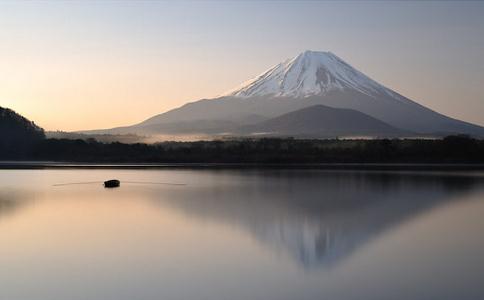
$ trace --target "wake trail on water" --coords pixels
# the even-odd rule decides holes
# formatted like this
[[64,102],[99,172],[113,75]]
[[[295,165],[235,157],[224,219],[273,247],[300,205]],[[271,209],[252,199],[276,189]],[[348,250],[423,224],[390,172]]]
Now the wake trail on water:
[[[178,183],[158,182],[154,182],[136,181],[121,181],[121,183],[136,184],[149,184],[166,185],[181,186],[185,186],[188,184],[184,183]],[[73,185],[92,184],[100,184],[105,182],[103,181],[93,181],[91,182],[80,182],[60,183],[54,184],[51,186],[62,186]]]

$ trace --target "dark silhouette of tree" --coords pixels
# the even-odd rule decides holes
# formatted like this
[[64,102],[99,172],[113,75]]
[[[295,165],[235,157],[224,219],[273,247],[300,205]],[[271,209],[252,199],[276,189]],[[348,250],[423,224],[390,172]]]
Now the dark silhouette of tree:
[[0,107],[0,156],[3,158],[10,158],[21,157],[31,151],[30,148],[45,138],[44,130],[31,121],[18,114],[11,109]]
[[284,163],[423,163],[484,163],[484,141],[465,137],[449,137],[441,140],[402,139],[366,140],[324,140],[276,139],[250,139],[215,141],[175,142],[165,142],[151,145],[143,144],[101,143],[91,139],[89,140],[46,139],[37,144],[28,159],[91,162],[148,162],[171,163],[269,163],[273,164]]

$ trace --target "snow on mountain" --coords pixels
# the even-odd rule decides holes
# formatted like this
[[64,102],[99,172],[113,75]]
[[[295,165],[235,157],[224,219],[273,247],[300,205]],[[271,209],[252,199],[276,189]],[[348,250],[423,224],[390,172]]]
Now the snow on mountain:
[[336,90],[355,90],[364,94],[372,97],[385,94],[399,100],[403,100],[401,96],[386,88],[352,67],[334,54],[330,52],[320,52],[308,50],[291,59],[285,61],[274,66],[260,75],[244,83],[240,86],[224,94],[223,96],[254,97],[254,96],[297,97],[306,97],[314,95],[323,95]]

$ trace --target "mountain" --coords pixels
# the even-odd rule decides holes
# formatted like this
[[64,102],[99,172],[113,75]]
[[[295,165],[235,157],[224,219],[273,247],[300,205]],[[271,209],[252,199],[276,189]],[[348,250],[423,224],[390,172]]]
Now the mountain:
[[44,130],[31,121],[12,110],[7,108],[0,107],[0,136],[2,137],[2,141],[16,140],[35,139],[41,139],[45,137]]
[[321,105],[315,105],[292,112],[252,125],[245,126],[240,128],[240,133],[250,134],[277,135],[309,137],[327,137],[350,136],[399,136],[410,135],[410,133],[396,128],[372,117],[355,110],[333,108]]
[[237,132],[239,128],[307,107],[321,105],[337,108],[356,110],[402,130],[431,135],[466,134],[484,137],[484,128],[480,126],[458,120],[442,115],[415,102],[378,83],[354,68],[332,53],[326,52],[305,51],[293,58],[278,64],[247,82],[215,99],[202,99],[158,115],[132,126],[96,131],[96,133],[164,133],[168,131],[172,134],[180,128],[180,133],[207,133],[212,134]]
[[45,138],[44,130],[36,125],[35,123],[18,114],[11,109],[0,107],[0,155],[3,157],[11,157],[12,154],[16,155],[20,154],[34,143]]

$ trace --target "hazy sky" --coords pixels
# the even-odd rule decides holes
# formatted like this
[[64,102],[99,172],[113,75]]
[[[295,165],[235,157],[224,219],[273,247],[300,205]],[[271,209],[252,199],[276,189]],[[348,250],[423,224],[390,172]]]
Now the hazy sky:
[[104,128],[137,123],[151,116],[200,98],[211,98],[260,73],[271,66],[306,49],[331,51],[373,79],[422,104],[447,115],[484,125],[484,2],[275,2],[152,2],[90,1],[22,2],[0,2],[0,106],[9,107],[30,118],[48,130],[70,130]]

